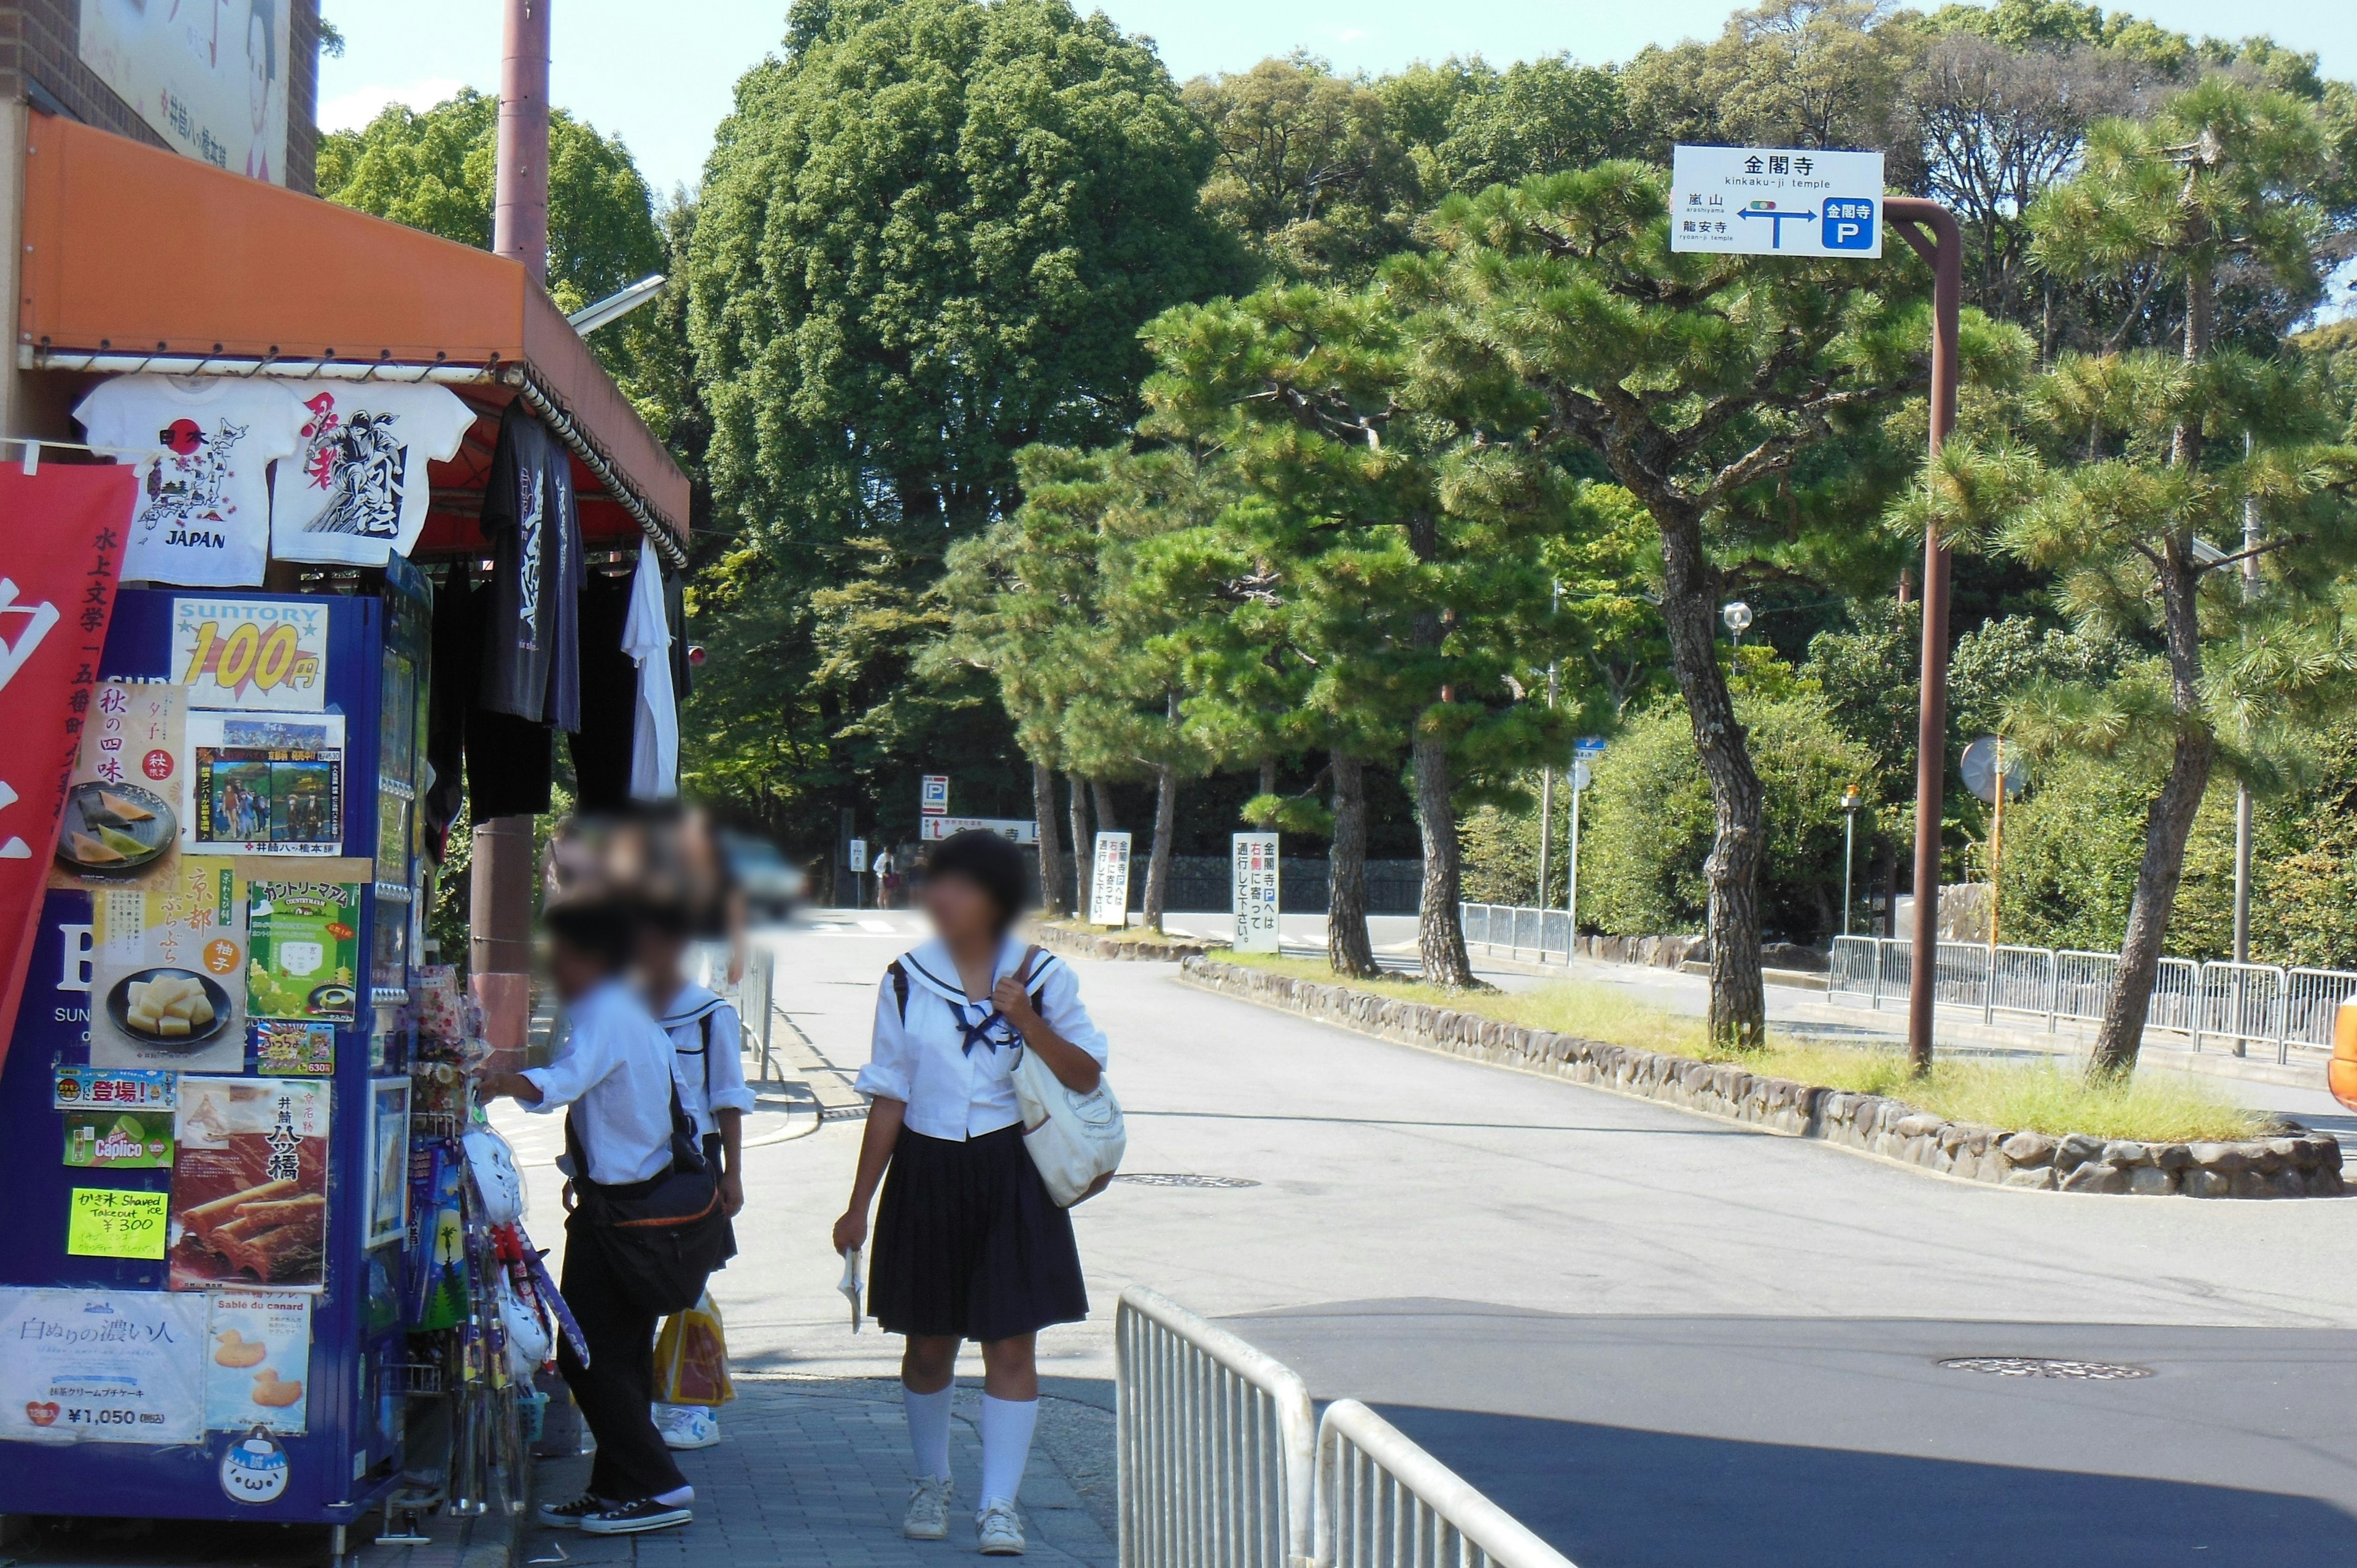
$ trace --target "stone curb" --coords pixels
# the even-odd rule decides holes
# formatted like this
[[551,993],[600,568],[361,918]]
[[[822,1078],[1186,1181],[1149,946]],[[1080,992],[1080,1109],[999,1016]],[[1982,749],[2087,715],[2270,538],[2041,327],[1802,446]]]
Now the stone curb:
[[1035,923],[1026,929],[1029,940],[1049,950],[1064,955],[1123,961],[1180,962],[1190,958],[1200,958],[1213,950],[1208,943],[1144,940],[1110,934],[1097,935],[1074,932],[1065,929]]
[[1862,1154],[1942,1175],[2022,1189],[2222,1198],[2328,1197],[2343,1193],[2341,1148],[2335,1139],[2285,1122],[2286,1135],[2230,1143],[2147,1144],[2073,1134],[2059,1137],[1945,1121],[1899,1101],[1751,1073],[1740,1067],[1563,1036],[1448,1008],[1198,957],[1182,963],[1185,979],[1198,986],[1395,1042],[1553,1076],[1788,1135],[1816,1139]]

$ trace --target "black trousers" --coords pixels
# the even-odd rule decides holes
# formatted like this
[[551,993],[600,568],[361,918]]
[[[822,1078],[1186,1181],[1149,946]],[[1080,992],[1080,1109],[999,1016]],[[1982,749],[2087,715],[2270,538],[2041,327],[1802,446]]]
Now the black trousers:
[[650,1407],[654,1386],[653,1344],[658,1315],[637,1305],[607,1264],[602,1248],[575,1227],[570,1231],[560,1290],[589,1344],[590,1364],[584,1368],[567,1343],[560,1348],[557,1366],[597,1444],[587,1490],[596,1497],[618,1502],[632,1502],[666,1493],[688,1484],[652,1422]]

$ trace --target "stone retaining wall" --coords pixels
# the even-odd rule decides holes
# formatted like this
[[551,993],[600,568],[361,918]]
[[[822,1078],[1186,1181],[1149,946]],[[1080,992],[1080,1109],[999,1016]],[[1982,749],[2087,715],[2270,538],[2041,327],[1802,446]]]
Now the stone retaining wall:
[[1027,940],[1062,955],[1106,959],[1174,962],[1205,954],[1212,949],[1200,941],[1175,941],[1140,938],[1116,932],[1085,933],[1034,921],[1026,928]]
[[2342,1191],[2341,1149],[2335,1139],[2282,1122],[2283,1135],[2233,1143],[2146,1144],[2073,1134],[2061,1137],[1945,1121],[1895,1100],[1756,1074],[1736,1064],[1706,1061],[1564,1036],[1448,1008],[1194,956],[1181,965],[1188,981],[1203,987],[1397,1042],[1550,1075],[1730,1120],[1786,1135],[1820,1139],[1856,1151],[1949,1176],[2027,1189],[2244,1198],[2339,1196]]

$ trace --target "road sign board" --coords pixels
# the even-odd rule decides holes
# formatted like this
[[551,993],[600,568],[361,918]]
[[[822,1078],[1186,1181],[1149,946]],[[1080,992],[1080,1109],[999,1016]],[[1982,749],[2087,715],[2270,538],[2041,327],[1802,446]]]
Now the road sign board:
[[1883,154],[1867,152],[1677,145],[1674,150],[1670,232],[1674,252],[1873,258],[1882,254]]
[[920,776],[920,813],[926,816],[940,816],[947,814],[949,807],[949,779],[947,776]]
[[1280,872],[1278,833],[1238,833],[1232,834],[1232,905],[1234,919],[1233,947],[1236,951],[1279,951]]
[[1592,774],[1588,762],[1583,758],[1576,758],[1572,766],[1570,776],[1571,786],[1575,792],[1587,790],[1592,784]]
[[868,848],[866,840],[855,838],[848,842],[848,865],[850,869],[856,873],[865,874],[868,867]]
[[2027,788],[2029,771],[2028,756],[2020,747],[2005,748],[1998,736],[1982,736],[1968,745],[1959,760],[1959,772],[1970,791],[1985,802],[1995,803],[2000,755],[2007,800],[2018,799]]
[[1580,737],[1575,742],[1574,751],[1576,757],[1593,762],[1604,755],[1608,747],[1607,739],[1602,736],[1591,736]]
[[1100,832],[1095,835],[1090,924],[1103,926],[1125,926],[1131,858],[1132,836],[1128,832]]
[[938,842],[961,832],[980,831],[995,832],[1017,843],[1037,843],[1037,823],[1032,819],[998,819],[928,816],[920,820],[920,838],[921,842]]

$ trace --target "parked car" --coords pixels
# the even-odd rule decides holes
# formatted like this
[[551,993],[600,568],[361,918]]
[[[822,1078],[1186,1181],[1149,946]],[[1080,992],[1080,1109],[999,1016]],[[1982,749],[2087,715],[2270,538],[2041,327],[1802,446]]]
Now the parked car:
[[806,880],[805,872],[787,860],[774,843],[734,831],[724,831],[720,837],[733,874],[746,898],[748,918],[756,920],[773,920],[785,918],[803,896]]

